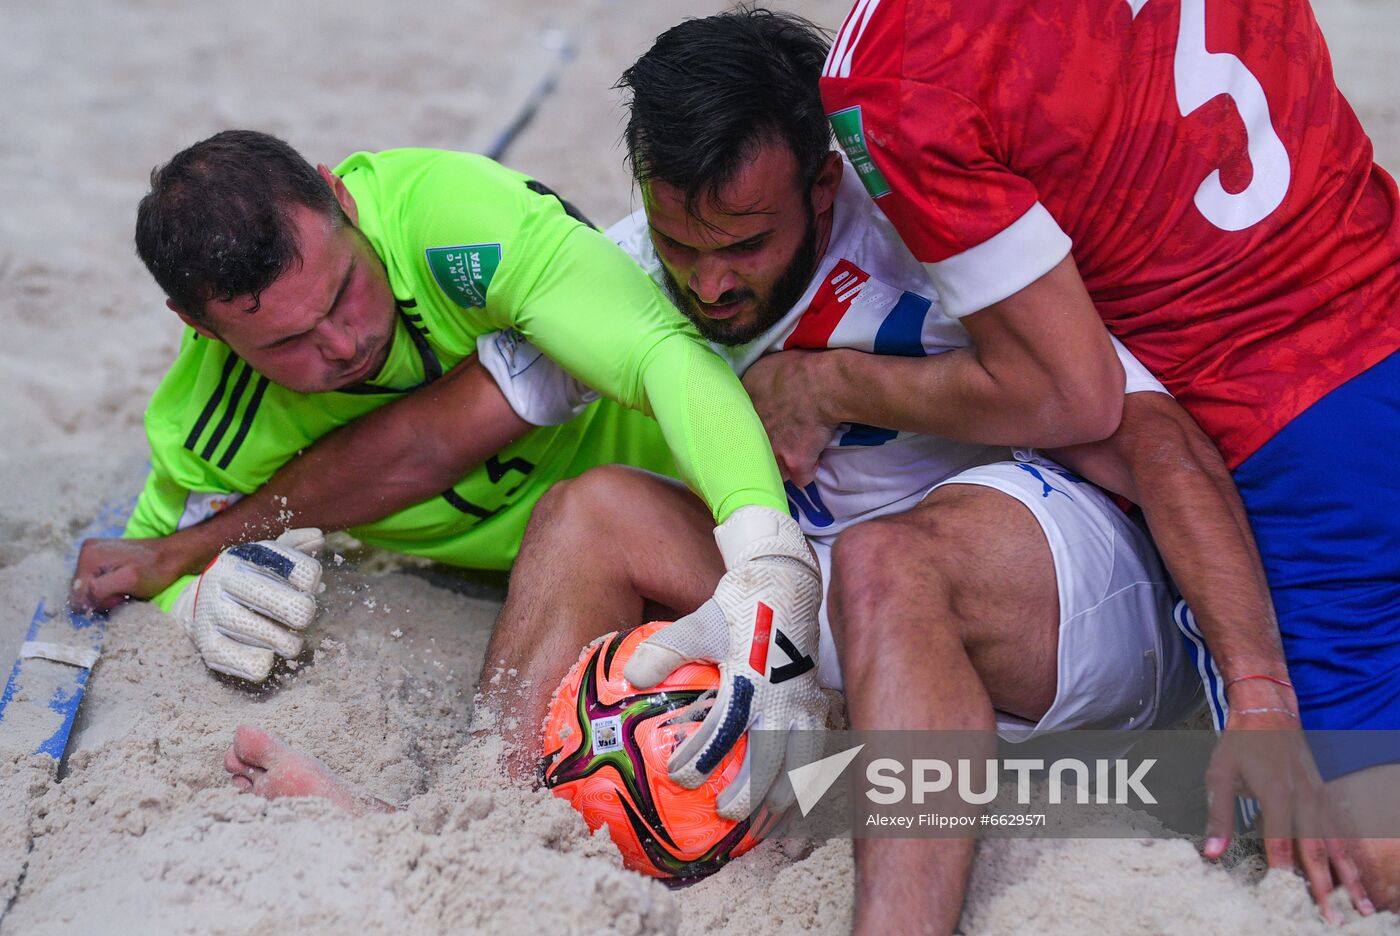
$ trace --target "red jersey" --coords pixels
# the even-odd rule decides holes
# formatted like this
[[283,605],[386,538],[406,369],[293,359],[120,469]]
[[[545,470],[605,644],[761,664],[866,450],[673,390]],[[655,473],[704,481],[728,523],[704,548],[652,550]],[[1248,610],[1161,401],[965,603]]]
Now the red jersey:
[[933,276],[949,314],[967,315],[1018,292],[1071,253],[1103,320],[1201,423],[1234,468],[1311,403],[1400,347],[1400,220],[1395,182],[1373,162],[1371,143],[1336,86],[1323,37],[1305,0],[859,0],[836,37],[822,77],[822,93],[839,141],[879,205]]

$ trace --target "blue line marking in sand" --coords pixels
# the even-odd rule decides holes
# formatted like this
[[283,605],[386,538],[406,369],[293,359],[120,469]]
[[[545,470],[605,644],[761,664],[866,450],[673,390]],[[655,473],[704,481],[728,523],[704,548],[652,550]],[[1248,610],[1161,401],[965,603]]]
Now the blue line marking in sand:
[[[70,737],[91,670],[84,667],[68,667],[73,673],[66,685],[60,685],[46,703],[49,708],[64,718],[57,730],[39,744],[34,753],[61,760]],[[100,651],[105,634],[106,616],[81,614],[66,608],[61,612],[51,612],[46,609],[44,601],[39,599],[25,641],[33,641],[38,635],[41,627],[57,613],[65,614],[71,629],[76,633],[86,632],[87,641],[94,650]],[[121,504],[108,506],[76,539],[74,547],[67,558],[70,571],[76,566],[77,546],[86,538],[120,536],[135,503],[134,499]],[[25,658],[19,658],[15,662],[0,700],[0,726],[3,722],[6,710],[19,689]],[[33,703],[22,698],[18,704]]]

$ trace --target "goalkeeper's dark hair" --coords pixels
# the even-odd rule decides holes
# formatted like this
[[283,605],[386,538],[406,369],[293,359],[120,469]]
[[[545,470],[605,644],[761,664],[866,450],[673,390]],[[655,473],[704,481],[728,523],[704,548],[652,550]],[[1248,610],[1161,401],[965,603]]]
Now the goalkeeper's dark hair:
[[249,313],[258,310],[261,293],[301,258],[290,215],[300,205],[323,213],[337,224],[348,222],[332,191],[313,166],[282,139],[252,130],[227,130],[187,147],[151,173],[151,188],[138,206],[135,236],[137,254],[168,297],[194,319],[203,319],[206,303],[250,296]]
[[702,200],[713,198],[733,177],[758,146],[776,140],[787,144],[796,158],[804,192],[813,184],[830,149],[830,130],[820,97],[819,80],[829,45],[825,32],[799,15],[743,5],[735,10],[704,18],[688,20],[662,33],[651,48],[625,71],[615,87],[630,92],[630,112],[623,137],[634,177],[639,184],[656,179],[681,190],[692,215]]

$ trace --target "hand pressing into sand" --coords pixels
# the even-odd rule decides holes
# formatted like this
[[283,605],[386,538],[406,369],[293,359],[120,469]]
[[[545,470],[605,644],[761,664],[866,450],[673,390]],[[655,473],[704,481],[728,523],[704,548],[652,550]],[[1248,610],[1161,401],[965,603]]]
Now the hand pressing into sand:
[[233,743],[224,756],[224,767],[231,774],[234,786],[240,793],[251,793],[270,800],[279,798],[312,796],[326,799],[353,815],[362,815],[369,812],[393,812],[396,808],[380,800],[354,793],[315,758],[290,748],[260,728],[243,724],[236,729]]
[[1301,870],[1323,917],[1339,926],[1344,920],[1330,901],[1331,892],[1339,886],[1345,889],[1356,909],[1365,917],[1375,913],[1335,811],[1295,712],[1298,704],[1292,689],[1258,683],[1236,688],[1227,725],[1215,749],[1205,778],[1210,806],[1204,853],[1209,860],[1219,859],[1229,846],[1234,822],[1235,795],[1242,792],[1257,797],[1262,808],[1265,851],[1270,869]]
[[303,633],[317,613],[317,596],[322,590],[322,567],[316,556],[325,541],[319,528],[288,530],[276,539],[238,545],[225,550],[191,585],[186,586],[169,610],[197,647],[207,667],[217,672],[259,684],[270,675],[276,655],[290,660],[300,654],[304,646]]
[[70,602],[74,609],[84,612],[107,612],[130,598],[145,599],[152,598],[188,572],[197,572],[202,566],[191,566],[177,549],[172,549],[173,536],[155,539],[98,538],[86,540],[81,547],[70,592]]

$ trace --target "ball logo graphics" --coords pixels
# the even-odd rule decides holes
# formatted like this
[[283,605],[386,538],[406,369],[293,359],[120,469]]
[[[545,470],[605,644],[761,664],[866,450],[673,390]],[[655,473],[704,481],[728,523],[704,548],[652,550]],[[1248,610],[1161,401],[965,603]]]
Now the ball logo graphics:
[[671,781],[666,770],[667,759],[706,714],[708,700],[719,685],[718,669],[711,664],[687,663],[654,688],[639,691],[621,676],[634,648],[668,622],[654,622],[621,634],[614,633],[588,646],[555,693],[545,725],[543,768],[545,783],[558,796],[568,799],[594,831],[606,825],[627,867],[674,884],[689,883],[714,873],[731,859],[753,847],[777,822],[765,813],[737,822],[719,817],[714,807],[717,794],[740,773],[748,738],[743,736],[700,787],[691,791]]

